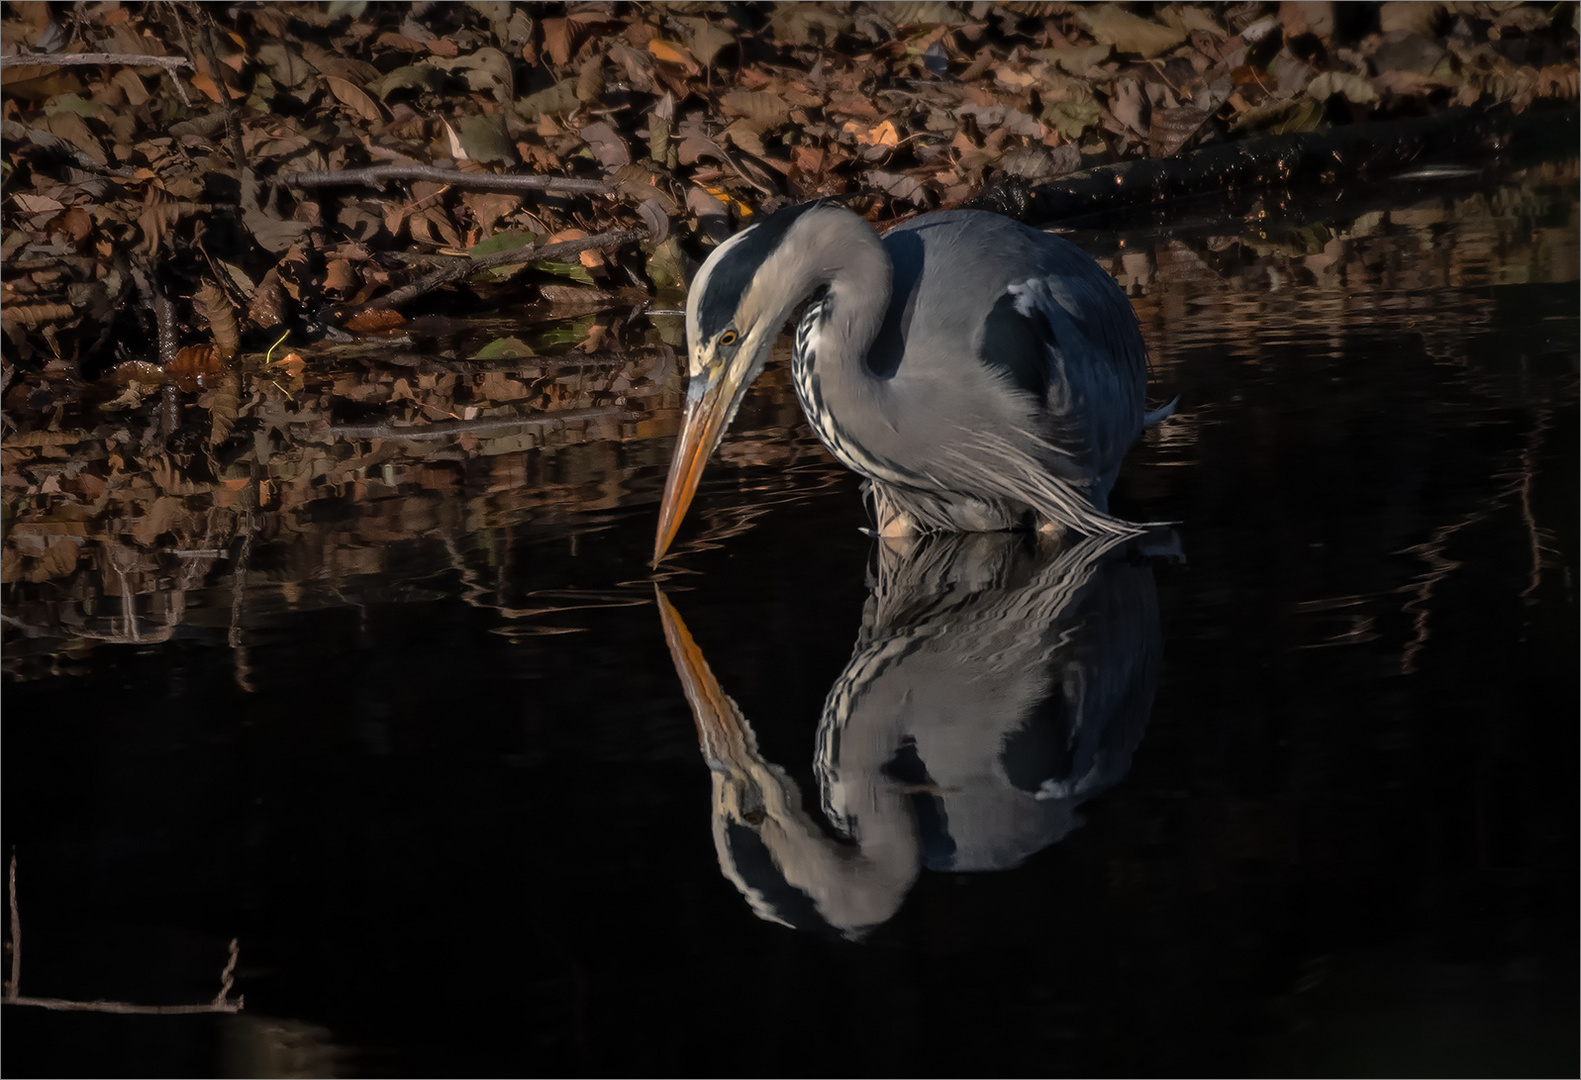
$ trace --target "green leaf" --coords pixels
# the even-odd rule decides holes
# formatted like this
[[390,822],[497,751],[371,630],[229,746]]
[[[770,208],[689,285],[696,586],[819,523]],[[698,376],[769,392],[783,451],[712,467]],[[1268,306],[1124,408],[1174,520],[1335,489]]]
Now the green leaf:
[[468,254],[473,258],[498,252],[517,249],[536,242],[537,238],[530,230],[517,229],[498,232],[468,249]]
[[590,315],[556,325],[540,334],[537,339],[542,346],[574,345],[580,343],[586,339],[595,321],[595,316]]
[[44,107],[44,112],[48,115],[63,112],[69,112],[81,116],[94,116],[105,112],[105,107],[97,103],[88,101],[73,93],[63,93],[53,96]]
[[502,337],[494,340],[482,347],[475,355],[475,360],[493,360],[536,356],[532,348],[516,337]]
[[531,263],[533,268],[590,285],[594,283],[594,279],[587,269],[579,262],[566,262],[554,260],[542,260]]

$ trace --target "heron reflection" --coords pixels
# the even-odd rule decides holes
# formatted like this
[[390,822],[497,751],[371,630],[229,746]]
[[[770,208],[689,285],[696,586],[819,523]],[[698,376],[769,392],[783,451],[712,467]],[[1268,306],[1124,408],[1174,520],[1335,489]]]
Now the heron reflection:
[[785,770],[762,757],[751,725],[715,678],[682,620],[661,592],[658,601],[670,650],[696,721],[701,750],[712,774],[712,825],[720,867],[762,918],[796,928],[830,930],[854,939],[894,916],[922,868],[944,871],[1004,870],[1059,840],[1078,824],[1077,806],[1123,778],[1148,719],[1162,650],[1151,564],[1133,556],[1138,542],[1110,535],[1064,543],[1026,533],[979,533],[878,541],[870,591],[853,656],[829,692],[817,731],[814,769],[827,828],[804,810],[800,789]]

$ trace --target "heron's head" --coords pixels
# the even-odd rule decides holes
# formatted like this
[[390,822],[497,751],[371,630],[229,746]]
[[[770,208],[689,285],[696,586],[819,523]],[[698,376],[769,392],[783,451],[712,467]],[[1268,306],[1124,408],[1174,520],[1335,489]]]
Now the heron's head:
[[792,310],[805,299],[826,269],[820,265],[820,221],[830,215],[854,217],[849,211],[828,202],[814,202],[780,210],[728,239],[710,254],[692,283],[687,300],[688,384],[682,424],[662,501],[653,561],[656,566],[673,539],[698,486],[704,465],[722,438],[750,386],[762,370],[773,345]]

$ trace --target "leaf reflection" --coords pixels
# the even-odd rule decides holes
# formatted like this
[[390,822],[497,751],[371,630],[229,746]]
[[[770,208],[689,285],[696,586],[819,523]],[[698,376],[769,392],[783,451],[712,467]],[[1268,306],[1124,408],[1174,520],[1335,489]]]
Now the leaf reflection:
[[712,773],[712,826],[720,868],[765,921],[857,939],[895,915],[921,870],[978,871],[1011,869],[1078,826],[1077,806],[1120,781],[1144,732],[1158,677],[1162,643],[1149,550],[1179,554],[1173,533],[1124,544],[1112,537],[1062,545],[1021,534],[979,534],[878,542],[863,623],[852,657],[829,691],[817,732],[814,764],[823,815],[834,834],[802,809],[801,791],[786,771],[763,757],[750,723],[716,680],[695,640],[661,590],[657,599],[670,652],[696,722],[701,751]]

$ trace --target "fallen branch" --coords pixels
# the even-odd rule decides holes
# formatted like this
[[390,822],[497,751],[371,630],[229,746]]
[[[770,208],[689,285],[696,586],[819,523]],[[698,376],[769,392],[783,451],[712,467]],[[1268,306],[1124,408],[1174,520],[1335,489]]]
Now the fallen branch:
[[1251,188],[1284,187],[1306,183],[1334,184],[1343,180],[1387,177],[1434,161],[1474,162],[1501,157],[1574,156],[1577,148],[1577,110],[1573,104],[1554,108],[1532,107],[1519,114],[1506,107],[1489,111],[1455,107],[1427,117],[1349,125],[1319,132],[1250,138],[1170,158],[1136,160],[1100,167],[1034,187],[1016,179],[997,183],[967,205],[996,211],[1032,224],[1046,224],[1163,201]]
[[17,858],[13,849],[8,870],[8,895],[10,919],[11,956],[10,976],[0,994],[0,1003],[36,1007],[58,1011],[82,1011],[119,1014],[162,1015],[237,1013],[245,1007],[243,997],[230,998],[239,951],[238,938],[230,939],[228,960],[221,973],[221,986],[212,1002],[189,1005],[151,1006],[103,999],[83,1000],[21,996],[19,992],[20,968],[20,921],[17,897]]
[[357,312],[392,308],[481,270],[508,265],[523,264],[555,259],[589,250],[610,250],[648,235],[644,228],[609,231],[584,238],[537,247],[529,246],[493,253],[447,264],[412,283],[354,309],[339,312],[341,320]]
[[192,61],[184,57],[159,56],[142,54],[91,53],[61,54],[16,53],[0,56],[0,68],[102,65],[113,65],[137,67],[159,66],[170,79],[183,103],[190,106],[191,102],[177,74],[178,70],[194,68]]
[[94,53],[62,54],[18,53],[0,56],[0,68],[31,66],[47,67],[52,66],[114,65],[141,67],[148,66],[159,66],[172,73],[176,70],[194,67],[188,58],[134,54]]
[[527,417],[494,417],[469,420],[439,421],[419,426],[406,427],[390,424],[352,425],[329,425],[329,433],[339,438],[372,438],[402,441],[418,441],[450,438],[462,434],[498,431],[518,432],[523,430],[549,428],[575,421],[621,417],[627,416],[628,410],[618,405],[564,410]]
[[281,183],[296,188],[351,186],[380,186],[391,181],[431,181],[469,189],[495,192],[550,191],[577,194],[607,194],[612,188],[606,181],[538,175],[475,173],[427,165],[399,163],[344,170],[294,173],[281,177]]

